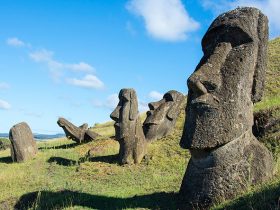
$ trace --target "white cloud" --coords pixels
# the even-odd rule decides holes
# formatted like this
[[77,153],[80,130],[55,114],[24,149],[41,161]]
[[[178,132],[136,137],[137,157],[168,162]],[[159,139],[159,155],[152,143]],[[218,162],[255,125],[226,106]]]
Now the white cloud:
[[104,85],[102,81],[98,79],[95,75],[89,74],[82,78],[83,79],[71,78],[67,79],[67,82],[72,85],[81,87],[85,88],[100,89],[104,88]]
[[8,38],[6,41],[7,44],[14,47],[24,47],[26,44],[22,41],[15,37],[11,38]]
[[43,63],[47,64],[50,70],[69,70],[83,72],[92,72],[94,71],[94,67],[84,62],[76,63],[71,64],[67,63],[60,62],[56,60],[53,58],[54,54],[52,51],[49,51],[45,49],[43,49],[41,50],[35,51],[30,53],[29,55],[32,60],[36,62]]
[[10,87],[10,85],[9,84],[4,82],[0,82],[0,90],[7,89],[11,88]]
[[90,65],[84,62],[81,62],[77,64],[65,64],[65,68],[67,68],[74,71],[90,72],[94,71],[94,68]]
[[239,6],[246,6],[255,7],[259,9],[265,14],[268,16],[270,25],[270,29],[272,33],[279,36],[280,32],[280,15],[278,14],[280,10],[280,1],[278,0],[202,0],[202,3],[203,7],[210,10],[216,15],[220,13],[224,12],[228,10],[233,9]]
[[[98,107],[106,108],[112,110],[114,110],[118,104],[119,101],[118,94],[115,94],[117,93],[109,95],[106,99],[105,102],[103,102],[99,100],[94,100],[93,102],[93,106]],[[149,110],[148,104],[147,103],[140,100],[139,99],[138,105],[138,109],[140,113],[141,113],[145,112]]]
[[2,109],[7,110],[11,108],[11,105],[6,101],[0,99],[0,109]]
[[[29,56],[32,61],[43,64],[47,66],[49,70],[51,78],[56,82],[60,82],[62,78],[65,78],[65,74],[70,72],[74,73],[88,73],[83,79],[71,78],[65,80],[70,84],[77,86],[88,88],[100,89],[104,87],[104,83],[93,74],[95,71],[94,67],[89,64],[85,62],[81,61],[77,63],[68,63],[59,61],[54,58],[54,52],[44,49],[33,51],[31,44],[27,44],[17,38],[7,38],[7,44],[14,46],[27,46],[29,49]],[[1,87],[1,83],[0,82],[0,89],[2,89],[5,87]]]
[[159,91],[151,91],[148,96],[152,99],[157,101],[162,99],[163,98],[163,94],[158,92]]
[[140,101],[139,100],[138,109],[140,113],[141,113],[145,112],[149,110],[148,104],[146,102]]
[[115,109],[119,101],[118,94],[111,94],[113,95],[109,95],[106,100],[105,105],[107,107],[111,109]]
[[36,62],[50,62],[54,59],[52,58],[54,53],[51,51],[47,51],[49,50],[41,49],[43,50],[36,51],[29,54],[30,58]]
[[127,9],[132,13],[143,18],[145,23],[145,27],[148,33],[155,38],[168,41],[179,41],[187,39],[187,33],[193,31],[197,30],[199,27],[199,23],[197,22],[189,16],[181,1],[182,0],[131,0],[127,5]]
[[95,100],[93,101],[93,105],[96,107],[102,107],[107,108],[111,110],[115,109],[119,101],[118,94],[115,93],[110,95],[106,98],[105,102],[103,102],[99,100]]

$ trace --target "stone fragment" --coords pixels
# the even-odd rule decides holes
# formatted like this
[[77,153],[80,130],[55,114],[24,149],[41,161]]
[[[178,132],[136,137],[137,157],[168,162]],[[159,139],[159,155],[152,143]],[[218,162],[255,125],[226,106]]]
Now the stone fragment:
[[127,164],[140,163],[146,153],[147,142],[146,142],[142,127],[141,122],[138,111],[138,104],[137,97],[136,93],[134,89],[122,89],[119,94],[119,102],[115,110],[111,113],[110,117],[115,121],[114,128],[115,126],[115,136],[118,141],[120,145],[119,154],[119,160],[120,164]]
[[9,138],[11,142],[11,156],[14,162],[23,162],[32,159],[38,152],[37,146],[35,141],[31,130],[27,123],[23,122],[13,126],[10,130],[9,134]]
[[64,130],[66,137],[78,143],[79,144],[89,142],[95,139],[99,136],[98,134],[88,129],[88,124],[86,124],[86,123],[78,127],[74,125],[70,122],[67,120],[63,118],[59,118],[57,122],[58,125]]
[[267,17],[256,8],[244,7],[227,12],[217,17],[211,25],[202,40],[202,46],[204,54],[194,73],[189,78],[187,82],[189,89],[186,111],[186,121],[180,144],[182,147],[190,150],[191,156],[180,190],[181,209],[195,209],[200,208],[207,209],[214,204],[233,198],[252,185],[264,182],[272,176],[273,172],[272,155],[252,134],[253,116],[253,103],[260,101],[263,93],[264,78],[267,60],[268,24]]
[[150,142],[163,137],[167,135],[172,131],[175,126],[176,122],[181,110],[181,106],[184,100],[184,95],[174,90],[171,90],[164,94],[163,98],[159,101],[150,103],[149,104],[150,111],[147,112],[147,116],[146,119],[143,124],[143,128],[145,136],[147,141]]

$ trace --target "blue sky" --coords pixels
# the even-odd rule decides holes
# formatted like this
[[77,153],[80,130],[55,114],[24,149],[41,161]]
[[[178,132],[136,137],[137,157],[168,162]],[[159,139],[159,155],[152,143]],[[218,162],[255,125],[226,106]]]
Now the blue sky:
[[117,94],[121,88],[133,88],[137,91],[140,111],[145,111],[148,102],[157,100],[167,91],[173,89],[187,94],[186,80],[195,68],[202,55],[200,41],[212,20],[219,14],[235,7],[244,5],[255,6],[262,9],[270,18],[270,38],[277,37],[280,33],[280,18],[276,15],[280,10],[280,0],[274,0],[145,0],[120,0],[116,1],[108,0],[24,0],[1,0],[0,15],[0,76],[0,132],[8,132],[11,126],[22,121],[26,121],[34,132],[45,133],[57,133],[62,131],[56,124],[57,118],[61,116],[66,118],[77,125],[87,122],[91,126],[95,123],[99,123],[109,120],[109,115],[118,101]]

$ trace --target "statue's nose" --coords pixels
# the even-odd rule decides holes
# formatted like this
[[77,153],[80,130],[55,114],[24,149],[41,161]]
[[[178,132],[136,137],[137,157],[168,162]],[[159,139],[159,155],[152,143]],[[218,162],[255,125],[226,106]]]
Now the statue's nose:
[[202,95],[207,93],[208,92],[204,85],[200,82],[202,81],[189,79],[188,82],[188,86],[190,90],[191,88],[191,90],[199,95]]
[[152,102],[148,104],[148,105],[150,109],[151,110],[155,110],[160,106],[161,102],[162,101],[157,101],[159,102]]
[[189,78],[187,82],[187,84],[190,90],[199,95],[203,95],[204,94],[213,92],[221,86],[221,70],[226,60],[227,56],[232,48],[230,43],[224,42],[218,44],[215,48],[213,52],[210,56],[206,56],[202,58],[201,64],[196,70]]
[[118,122],[119,118],[120,106],[117,106],[114,111],[110,114],[110,118],[117,122]]

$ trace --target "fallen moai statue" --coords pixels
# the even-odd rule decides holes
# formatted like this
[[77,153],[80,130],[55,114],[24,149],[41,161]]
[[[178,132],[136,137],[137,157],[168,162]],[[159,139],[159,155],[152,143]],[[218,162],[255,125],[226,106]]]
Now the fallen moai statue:
[[115,135],[120,145],[119,154],[119,158],[120,164],[127,164],[140,163],[146,153],[147,142],[146,142],[142,127],[141,122],[138,111],[138,105],[137,96],[135,90],[131,89],[122,89],[119,94],[119,102],[115,110],[111,113],[110,117],[115,121],[114,128],[115,126]]
[[146,119],[143,124],[143,128],[146,139],[149,142],[155,141],[155,140],[163,137],[167,135],[172,131],[175,126],[178,117],[181,111],[181,106],[185,98],[183,94],[174,90],[171,90],[164,94],[163,99],[159,100],[160,101],[150,103],[148,104],[150,111],[147,112],[147,116]]
[[58,125],[64,130],[66,137],[78,143],[79,144],[89,142],[95,139],[99,136],[98,134],[88,129],[88,124],[86,124],[86,123],[78,127],[74,125],[70,122],[67,120],[63,118],[59,118],[57,122]]
[[258,9],[247,7],[233,10],[216,17],[203,38],[202,43],[204,55],[193,74],[189,78],[187,82],[189,88],[186,112],[186,121],[180,144],[182,147],[190,150],[191,156],[180,190],[181,209],[207,209],[212,205],[233,198],[252,185],[264,182],[273,175],[273,161],[272,156],[268,149],[257,140],[252,133],[253,117],[253,103],[261,100],[264,83],[264,78],[267,60],[268,26],[268,19]]
[[38,152],[37,146],[35,141],[31,130],[27,123],[23,122],[13,126],[10,130],[9,134],[9,138],[11,142],[11,156],[13,161],[16,162],[23,162],[32,159]]

